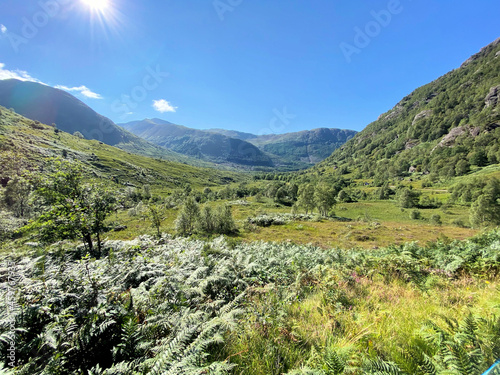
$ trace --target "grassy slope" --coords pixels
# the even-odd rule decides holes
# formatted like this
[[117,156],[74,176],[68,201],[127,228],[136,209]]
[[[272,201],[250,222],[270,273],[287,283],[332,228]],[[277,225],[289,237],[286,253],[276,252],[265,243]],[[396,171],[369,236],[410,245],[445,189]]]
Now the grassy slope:
[[43,125],[32,127],[33,121],[1,108],[0,123],[0,136],[1,146],[0,153],[11,151],[23,156],[33,166],[40,165],[46,157],[62,157],[65,152],[67,157],[83,163],[95,176],[109,181],[114,178],[120,185],[131,184],[140,188],[143,184],[150,184],[154,192],[165,193],[171,189],[181,187],[189,182],[194,188],[200,188],[204,186],[217,186],[233,181],[239,181],[245,179],[244,175],[231,172],[190,166],[182,163],[174,162],[133,154],[97,141],[92,141],[81,139],[64,132],[56,133],[52,127]]

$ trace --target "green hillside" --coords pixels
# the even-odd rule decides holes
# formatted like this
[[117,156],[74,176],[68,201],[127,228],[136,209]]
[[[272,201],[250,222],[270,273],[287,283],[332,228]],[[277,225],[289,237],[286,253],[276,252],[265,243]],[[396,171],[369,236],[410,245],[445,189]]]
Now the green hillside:
[[314,169],[321,172],[337,170],[344,172],[353,172],[356,177],[373,178],[381,182],[390,178],[404,176],[414,172],[431,173],[432,176],[446,178],[467,174],[471,166],[486,166],[500,161],[500,105],[499,101],[500,85],[500,38],[467,60],[461,67],[448,73],[431,83],[419,88],[404,98],[391,110],[380,117]]
[[95,140],[86,140],[57,129],[23,117],[0,106],[0,156],[3,166],[0,178],[10,178],[8,164],[14,164],[15,168],[21,169],[26,168],[33,170],[37,168],[42,168],[49,158],[58,157],[76,161],[82,164],[92,177],[114,182],[120,186],[139,187],[150,185],[152,189],[162,191],[182,187],[188,184],[194,187],[211,186],[217,186],[242,179],[241,175],[235,173],[190,166],[186,164],[162,159],[143,156],[130,153]]

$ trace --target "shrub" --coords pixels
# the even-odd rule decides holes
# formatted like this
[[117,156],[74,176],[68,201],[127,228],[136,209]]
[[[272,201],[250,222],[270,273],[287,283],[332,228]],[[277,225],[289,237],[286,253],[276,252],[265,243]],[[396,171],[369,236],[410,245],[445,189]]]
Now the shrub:
[[420,220],[421,218],[421,212],[418,210],[414,210],[410,212],[410,219],[415,220]]
[[442,225],[441,216],[437,214],[433,214],[430,219],[430,223],[434,225]]

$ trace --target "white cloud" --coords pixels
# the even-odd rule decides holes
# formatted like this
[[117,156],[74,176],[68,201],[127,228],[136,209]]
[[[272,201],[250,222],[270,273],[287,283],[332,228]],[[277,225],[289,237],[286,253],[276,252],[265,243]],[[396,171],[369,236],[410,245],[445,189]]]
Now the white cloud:
[[1,24],[0,25],[0,30],[2,34],[6,34],[7,32],[7,27],[5,25]]
[[78,92],[84,96],[91,99],[102,99],[102,96],[92,91],[88,88],[86,86],[72,87],[71,88],[63,85],[58,85],[54,87],[56,88],[71,92]]
[[161,113],[172,112],[176,112],[176,109],[179,107],[174,107],[167,101],[163,99],[159,99],[161,100],[154,100],[153,102],[153,106],[155,109],[157,111]]
[[5,68],[5,64],[4,63],[0,63],[0,80],[7,79],[17,79],[23,81],[30,81],[35,82],[42,83],[41,81],[35,78],[30,76],[26,71],[18,70],[13,70],[3,69]]
[[[23,81],[29,81],[39,83],[46,85],[46,84],[39,80],[31,76],[28,72],[20,70],[11,70],[5,69],[5,64],[0,62],[0,80],[11,79],[15,79]],[[102,99],[102,96],[92,91],[85,86],[73,87],[69,87],[61,85],[58,85],[54,87],[71,92],[78,92],[88,98],[95,99]]]

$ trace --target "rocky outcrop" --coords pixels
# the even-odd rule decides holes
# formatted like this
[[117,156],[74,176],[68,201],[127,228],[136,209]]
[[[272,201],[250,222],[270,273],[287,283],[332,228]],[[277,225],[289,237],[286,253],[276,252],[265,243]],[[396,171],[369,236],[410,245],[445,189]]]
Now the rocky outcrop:
[[490,107],[494,107],[498,104],[499,100],[500,92],[500,85],[497,86],[493,87],[492,87],[489,92],[487,96],[485,98],[485,102],[486,108]]
[[432,110],[425,110],[416,115],[412,123],[412,126],[416,124],[419,120],[430,117],[432,114]]
[[408,150],[413,148],[419,144],[421,142],[417,139],[409,139],[405,144],[405,150]]

